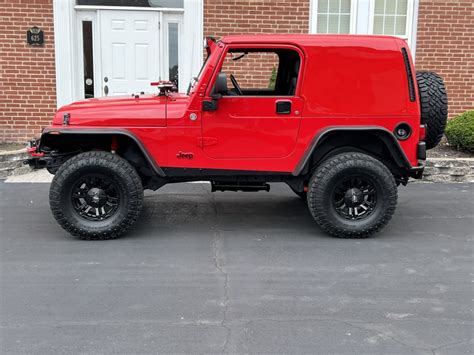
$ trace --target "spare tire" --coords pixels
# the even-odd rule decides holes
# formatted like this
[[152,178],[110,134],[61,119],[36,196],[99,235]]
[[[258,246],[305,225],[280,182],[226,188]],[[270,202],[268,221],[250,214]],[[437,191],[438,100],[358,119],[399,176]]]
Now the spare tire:
[[441,140],[447,123],[448,101],[445,85],[441,77],[437,74],[433,72],[421,71],[416,71],[416,77],[419,91],[421,111],[421,122],[427,125],[426,139],[425,140],[427,149],[431,149],[437,146]]

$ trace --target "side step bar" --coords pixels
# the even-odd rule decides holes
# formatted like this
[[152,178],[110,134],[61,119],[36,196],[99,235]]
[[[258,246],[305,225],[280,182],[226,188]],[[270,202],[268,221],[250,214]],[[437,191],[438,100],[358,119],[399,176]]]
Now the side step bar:
[[226,182],[212,181],[211,184],[211,192],[222,191],[242,191],[247,192],[266,191],[270,191],[270,185],[267,183],[252,182],[240,181],[230,181]]

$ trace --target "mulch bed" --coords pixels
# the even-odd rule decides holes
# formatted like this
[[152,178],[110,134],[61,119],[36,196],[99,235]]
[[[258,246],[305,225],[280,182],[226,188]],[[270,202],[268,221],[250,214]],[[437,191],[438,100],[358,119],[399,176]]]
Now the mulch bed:
[[427,151],[427,158],[474,158],[474,154],[472,153],[457,150],[451,146],[449,144],[446,138],[447,137],[443,137],[441,143],[436,147]]

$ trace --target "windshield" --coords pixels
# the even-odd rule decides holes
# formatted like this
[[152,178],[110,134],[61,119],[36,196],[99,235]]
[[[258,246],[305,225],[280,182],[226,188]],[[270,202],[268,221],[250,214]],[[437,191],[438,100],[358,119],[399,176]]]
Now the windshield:
[[200,79],[204,68],[211,54],[209,53],[208,53],[198,74],[196,77],[192,77],[188,87],[187,94],[188,95],[194,92],[195,87],[197,83]]

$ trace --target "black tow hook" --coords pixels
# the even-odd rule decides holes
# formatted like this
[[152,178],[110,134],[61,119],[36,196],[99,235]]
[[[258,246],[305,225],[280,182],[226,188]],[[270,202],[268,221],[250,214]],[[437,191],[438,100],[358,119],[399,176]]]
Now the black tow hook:
[[44,159],[38,158],[29,158],[31,159],[24,160],[23,163],[24,165],[28,165],[32,168],[34,169],[38,169],[45,168],[47,164],[47,163]]

